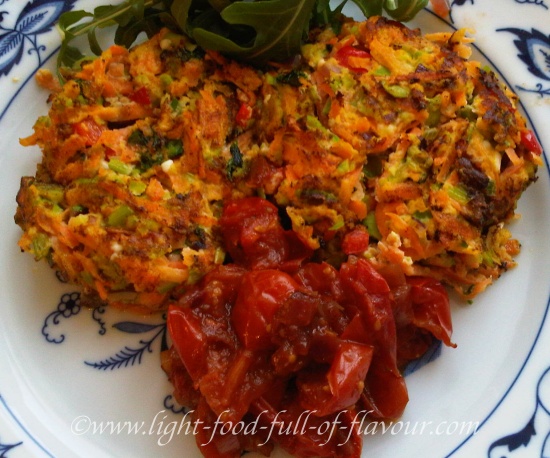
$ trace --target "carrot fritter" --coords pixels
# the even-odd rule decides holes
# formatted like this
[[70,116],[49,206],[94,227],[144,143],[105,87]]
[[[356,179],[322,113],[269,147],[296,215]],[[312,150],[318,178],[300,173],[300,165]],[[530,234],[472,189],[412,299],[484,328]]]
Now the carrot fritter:
[[372,18],[364,22],[345,22],[337,33],[330,29],[315,31],[294,62],[257,69],[202,50],[187,39],[167,30],[130,50],[115,46],[68,75],[68,81],[52,96],[50,113],[36,121],[33,135],[21,141],[25,145],[39,145],[44,155],[35,176],[22,178],[16,220],[24,232],[18,245],[39,259],[43,258],[93,298],[121,307],[152,311],[163,309],[169,300],[226,259],[217,222],[227,199],[256,195],[265,196],[286,212],[289,225],[316,254],[316,258],[339,264],[346,257],[341,245],[346,235],[359,226],[367,228],[371,244],[362,254],[376,264],[399,264],[407,275],[430,275],[451,285],[466,297],[473,297],[513,264],[520,245],[502,224],[513,217],[517,199],[535,177],[541,151],[534,151],[527,126],[516,106],[516,97],[499,83],[493,72],[470,60],[466,32],[425,36],[391,20]]

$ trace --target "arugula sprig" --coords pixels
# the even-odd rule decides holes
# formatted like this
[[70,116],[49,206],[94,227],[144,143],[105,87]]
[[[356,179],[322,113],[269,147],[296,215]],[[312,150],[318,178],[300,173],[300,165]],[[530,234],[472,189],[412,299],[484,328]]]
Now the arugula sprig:
[[[232,57],[258,64],[284,60],[298,53],[301,44],[309,29],[316,26],[337,23],[343,8],[349,0],[341,0],[333,10],[329,0],[126,0],[119,4],[98,6],[92,13],[81,10],[66,12],[59,18],[58,27],[62,35],[62,42],[57,62],[58,68],[73,67],[87,57],[75,44],[80,37],[86,37],[91,53],[98,55],[102,52],[96,33],[98,29],[116,26],[114,42],[129,48],[143,31],[149,38],[165,26],[183,32],[195,40],[201,47],[222,52]],[[352,0],[366,17],[385,13],[398,21],[408,21],[427,5],[429,0]]]

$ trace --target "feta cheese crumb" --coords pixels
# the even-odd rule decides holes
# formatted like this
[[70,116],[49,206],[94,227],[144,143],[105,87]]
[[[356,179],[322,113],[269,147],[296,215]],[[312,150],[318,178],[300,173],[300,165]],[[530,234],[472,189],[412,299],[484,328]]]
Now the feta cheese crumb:
[[169,159],[171,160],[167,160],[161,164],[161,168],[165,173],[169,171],[173,164],[173,160]]

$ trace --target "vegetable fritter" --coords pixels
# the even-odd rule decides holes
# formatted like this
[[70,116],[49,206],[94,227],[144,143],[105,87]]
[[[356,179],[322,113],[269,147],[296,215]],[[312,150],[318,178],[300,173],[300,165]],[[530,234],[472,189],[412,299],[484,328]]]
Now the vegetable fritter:
[[[227,261],[218,223],[225,200],[259,194],[276,204],[292,228],[320,259],[338,266],[348,254],[363,255],[376,265],[399,264],[407,275],[427,275],[446,282],[468,298],[480,292],[513,264],[520,245],[502,224],[513,217],[518,197],[535,178],[541,151],[517,108],[515,96],[499,82],[492,71],[471,60],[466,31],[425,36],[398,23],[377,17],[363,22],[346,21],[338,32],[328,29],[315,31],[292,63],[253,68],[197,47],[189,40],[166,30],[131,50],[115,46],[66,76],[68,81],[51,96],[51,111],[35,123],[34,134],[20,142],[41,147],[44,156],[34,177],[22,178],[15,220],[24,231],[18,245],[37,259],[45,259],[93,299],[124,308],[158,311],[214,267]],[[368,244],[351,254],[346,248],[346,236],[360,229],[369,234]]]

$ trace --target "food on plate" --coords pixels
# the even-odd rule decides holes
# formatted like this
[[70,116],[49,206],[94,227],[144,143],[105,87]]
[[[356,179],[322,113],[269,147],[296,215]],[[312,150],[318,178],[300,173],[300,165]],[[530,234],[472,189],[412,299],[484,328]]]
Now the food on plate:
[[68,81],[50,97],[51,111],[36,122],[33,135],[21,140],[24,145],[40,145],[43,155],[35,176],[21,179],[16,220],[24,231],[18,245],[37,259],[45,259],[71,282],[80,285],[89,300],[137,310],[160,311],[173,299],[226,259],[218,223],[225,200],[258,194],[274,202],[285,213],[285,221],[315,253],[315,259],[337,266],[345,260],[344,244],[355,237],[353,253],[366,257],[376,266],[400,265],[406,275],[430,276],[451,285],[465,297],[475,296],[513,264],[520,245],[502,224],[511,219],[522,191],[534,180],[541,150],[515,104],[515,96],[499,83],[493,72],[470,60],[465,30],[426,36],[397,23],[378,17],[362,22],[346,21],[337,34],[330,28],[313,32],[299,59],[259,69],[227,59],[215,52],[203,51],[188,39],[167,30],[130,50],[114,45],[97,58],[66,76]]
[[[490,70],[469,59],[471,52],[466,30],[426,35],[383,17],[373,17],[363,22],[346,20],[337,26],[312,30],[296,59],[255,67],[200,48],[192,40],[167,29],[129,50],[116,44],[78,69],[64,72],[65,84],[57,86],[48,72],[38,77],[52,91],[50,112],[36,121],[33,134],[21,140],[22,145],[40,147],[43,155],[35,175],[22,178],[15,221],[24,230],[18,245],[82,288],[84,301],[92,305],[104,304],[140,312],[166,311],[173,347],[162,355],[162,365],[174,386],[176,398],[193,410],[197,443],[205,456],[238,456],[246,449],[269,454],[275,442],[296,456],[360,456],[359,417],[386,421],[400,417],[409,399],[401,370],[438,340],[453,347],[449,301],[444,283],[466,298],[473,298],[513,265],[520,248],[504,224],[514,218],[517,201],[536,175],[542,149],[516,106],[516,98]],[[314,425],[301,434],[287,434],[288,428],[306,419]],[[229,434],[226,428],[241,424],[247,433]],[[344,426],[323,430],[323,424]]]
[[400,417],[408,401],[407,387],[401,371],[410,361],[419,357],[438,339],[451,347],[451,316],[447,292],[440,283],[429,277],[406,277],[398,266],[378,272],[368,260],[352,255],[337,269],[326,262],[310,262],[312,251],[292,230],[285,231],[280,223],[277,207],[258,196],[232,200],[225,206],[220,222],[225,246],[235,262],[215,268],[169,307],[167,324],[174,346],[163,353],[162,365],[173,385],[176,399],[190,409],[197,445],[206,457],[239,457],[245,450],[269,454],[276,443],[294,456],[359,457],[362,449],[361,433],[370,420],[385,421]]

